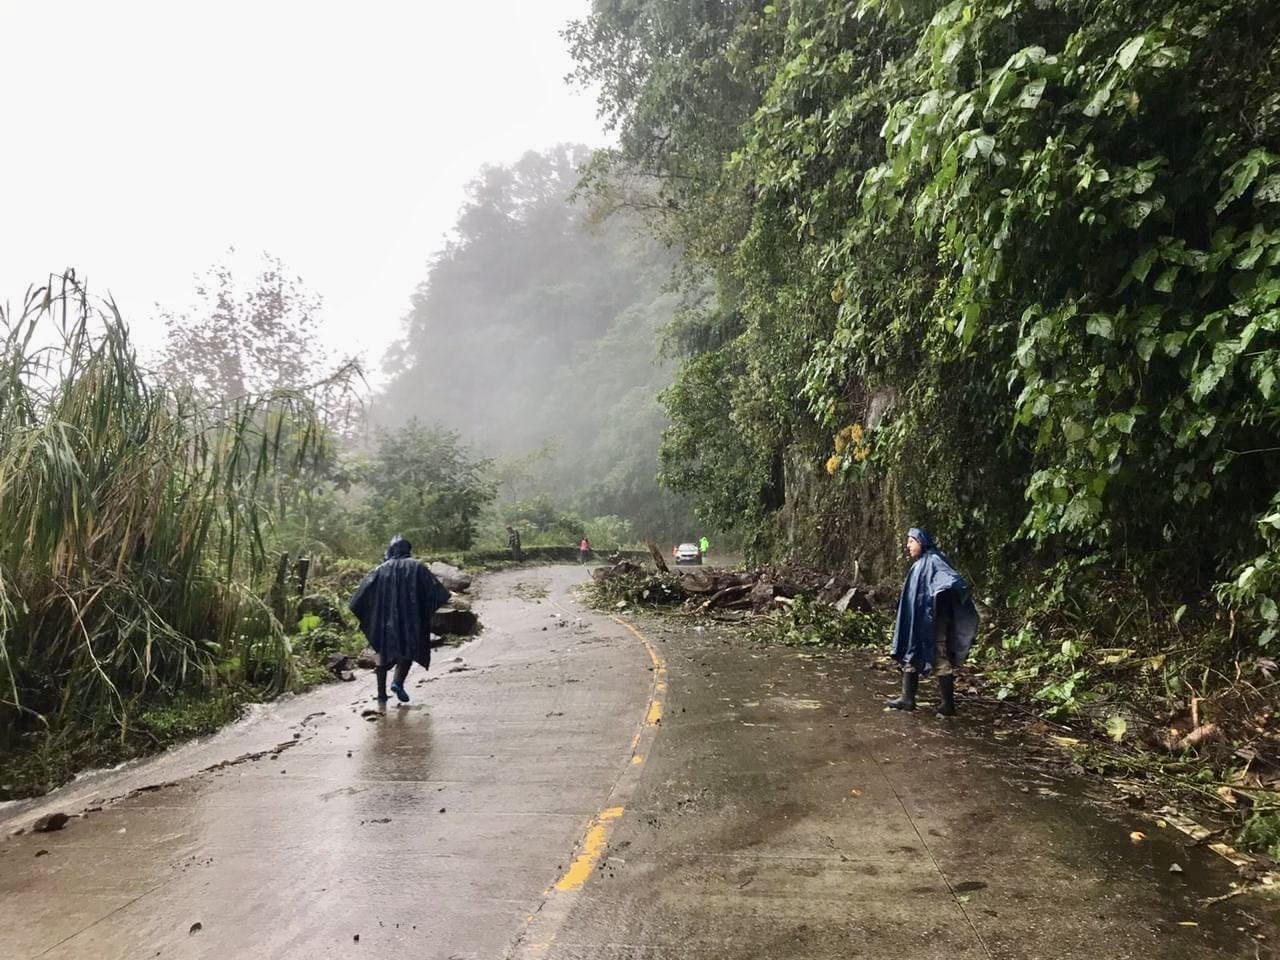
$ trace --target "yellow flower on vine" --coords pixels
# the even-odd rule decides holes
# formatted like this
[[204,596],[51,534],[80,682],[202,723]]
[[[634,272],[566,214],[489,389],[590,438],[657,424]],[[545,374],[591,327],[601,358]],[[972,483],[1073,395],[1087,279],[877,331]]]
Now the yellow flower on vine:
[[836,454],[827,459],[825,466],[826,471],[829,475],[833,475],[837,472],[841,465],[842,459],[840,455]]

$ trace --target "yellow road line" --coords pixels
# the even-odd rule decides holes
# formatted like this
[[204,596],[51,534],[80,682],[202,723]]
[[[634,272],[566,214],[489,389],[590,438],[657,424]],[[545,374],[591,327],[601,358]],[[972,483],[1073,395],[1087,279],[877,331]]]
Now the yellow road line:
[[608,806],[592,819],[578,847],[578,853],[566,871],[547,893],[542,905],[529,917],[524,931],[507,955],[515,960],[542,960],[550,950],[576,896],[583,888],[606,850],[611,825],[624,815],[626,802],[635,791],[646,755],[656,737],[663,710],[663,697],[668,689],[666,664],[652,644],[635,626],[617,617],[610,617],[640,640],[652,663],[653,680],[644,719],[632,740],[629,765],[620,773],[610,793]]
[[595,819],[583,839],[580,852],[561,879],[555,885],[554,889],[564,892],[580,889],[586,882],[605,848],[609,823],[621,817],[625,809],[619,806],[604,810]]
[[[653,690],[644,726],[653,727],[660,724],[663,713],[663,702],[662,695],[666,693],[668,688],[666,680],[667,669],[665,663],[652,644],[634,625],[615,616],[610,618],[624,627],[640,640],[649,656],[653,667],[654,677]],[[633,753],[638,746],[640,734],[633,741]]]

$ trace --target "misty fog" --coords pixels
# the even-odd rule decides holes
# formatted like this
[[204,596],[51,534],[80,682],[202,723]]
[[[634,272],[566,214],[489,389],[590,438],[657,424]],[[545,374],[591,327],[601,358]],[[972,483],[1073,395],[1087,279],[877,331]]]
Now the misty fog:
[[614,515],[634,521],[637,536],[689,537],[692,523],[685,504],[657,487],[658,446],[666,421],[657,396],[670,382],[674,366],[660,356],[661,333],[679,310],[679,297],[668,289],[675,256],[625,214],[594,222],[588,202],[572,197],[590,152],[582,146],[562,146],[543,153],[530,152],[510,166],[486,166],[471,183],[451,240],[431,260],[405,322],[404,338],[386,356],[388,383],[372,402],[371,419],[380,426],[397,426],[414,418],[458,431],[479,455],[497,460],[500,508],[506,520],[522,520],[522,505],[540,497],[583,516]]

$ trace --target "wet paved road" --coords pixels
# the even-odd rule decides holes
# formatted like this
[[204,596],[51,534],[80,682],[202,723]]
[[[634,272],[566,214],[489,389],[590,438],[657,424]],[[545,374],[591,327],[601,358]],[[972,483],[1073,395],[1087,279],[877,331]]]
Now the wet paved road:
[[44,812],[103,807],[54,834],[25,834],[0,842],[0,958],[351,957],[389,952],[412,958],[689,958],[1177,958],[1278,956],[1274,917],[1254,900],[1203,906],[1200,898],[1225,891],[1230,877],[1219,862],[1162,834],[1135,848],[1126,837],[1143,823],[1103,815],[1070,796],[1070,784],[1011,773],[972,723],[942,728],[928,715],[883,714],[876,699],[887,681],[848,658],[825,658],[640,623],[641,633],[575,606],[566,591],[583,571],[561,567],[498,574],[483,585],[484,638],[410,680],[415,704],[366,722],[368,682],[335,686],[263,709],[252,720],[218,737],[122,773],[75,784],[42,804],[0,812],[6,834]]

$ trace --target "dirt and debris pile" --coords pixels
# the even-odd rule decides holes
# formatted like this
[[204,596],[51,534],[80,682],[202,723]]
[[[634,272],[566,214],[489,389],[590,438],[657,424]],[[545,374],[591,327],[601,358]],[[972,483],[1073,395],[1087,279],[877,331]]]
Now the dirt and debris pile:
[[794,566],[770,566],[747,571],[701,570],[686,574],[681,584],[689,597],[688,606],[699,612],[715,610],[738,610],[761,613],[792,606],[798,598],[804,597],[842,612],[849,610],[868,612],[881,605],[885,599],[874,589],[857,585],[849,579],[815,570]]
[[608,580],[625,576],[640,575],[644,574],[643,567],[627,559],[621,558],[616,555],[610,558],[610,564],[596,568],[592,572],[593,580],[597,583],[602,583]]
[[720,611],[736,611],[746,614],[763,614],[789,607],[801,596],[831,607],[842,613],[847,610],[867,612],[884,605],[886,597],[876,589],[858,585],[851,579],[797,566],[770,566],[749,570],[703,568],[676,575],[664,572],[650,572],[632,561],[621,559],[593,571],[593,593],[598,606],[616,606],[621,603],[670,605],[681,602],[688,611],[705,614]]
[[668,606],[684,602],[686,595],[681,585],[682,577],[668,572],[649,572],[630,560],[621,559],[592,571],[591,598],[594,605],[603,608],[624,608],[630,605],[661,605]]

